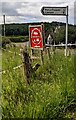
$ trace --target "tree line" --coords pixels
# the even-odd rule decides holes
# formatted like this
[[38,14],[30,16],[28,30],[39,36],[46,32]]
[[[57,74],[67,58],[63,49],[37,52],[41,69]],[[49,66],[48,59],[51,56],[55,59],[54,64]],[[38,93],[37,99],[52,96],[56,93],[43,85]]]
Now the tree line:
[[[66,32],[65,23],[59,22],[53,22],[51,23],[47,22],[42,23],[44,24],[44,28],[45,38],[45,43],[47,40],[47,38],[50,33],[52,37],[56,44],[58,44],[60,42],[64,43],[65,41],[65,34]],[[29,25],[40,25],[41,23],[42,22],[38,22],[36,23],[24,23],[18,24],[20,23],[6,24],[5,27],[5,35],[8,36],[29,36]],[[68,27],[68,43],[76,43],[76,26],[69,24]],[[2,24],[2,37],[4,35],[4,31],[3,26]]]

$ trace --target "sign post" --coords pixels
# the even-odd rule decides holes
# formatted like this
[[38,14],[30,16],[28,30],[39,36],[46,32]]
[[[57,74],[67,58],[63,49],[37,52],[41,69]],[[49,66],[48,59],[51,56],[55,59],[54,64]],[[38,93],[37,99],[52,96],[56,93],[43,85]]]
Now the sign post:
[[42,7],[41,12],[43,15],[59,15],[66,16],[66,36],[65,49],[65,56],[67,56],[67,50],[68,36],[68,6],[66,7]]
[[66,41],[65,52],[65,56],[67,56],[67,50],[68,38],[68,5],[66,8]]
[[3,19],[4,25],[4,37],[5,35],[5,15],[3,15]]

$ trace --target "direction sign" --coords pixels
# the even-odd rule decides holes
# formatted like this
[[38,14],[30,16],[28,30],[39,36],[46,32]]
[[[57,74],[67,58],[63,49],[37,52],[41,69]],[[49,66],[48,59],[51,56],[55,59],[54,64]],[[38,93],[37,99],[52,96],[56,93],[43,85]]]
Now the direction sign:
[[67,11],[66,7],[42,7],[41,11],[43,15],[67,15]]
[[65,56],[67,56],[67,50],[68,36],[68,6],[64,7],[42,7],[41,11],[43,15],[62,15],[66,16],[66,41],[65,52]]
[[29,32],[30,44],[32,49],[35,48],[43,49],[43,42],[42,29],[42,25],[33,25],[29,26]]

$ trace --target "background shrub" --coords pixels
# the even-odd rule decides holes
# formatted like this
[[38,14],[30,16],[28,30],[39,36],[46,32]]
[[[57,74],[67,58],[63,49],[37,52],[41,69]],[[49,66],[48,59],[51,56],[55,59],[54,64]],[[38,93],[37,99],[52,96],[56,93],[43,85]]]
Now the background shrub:
[[11,40],[9,41],[14,42],[25,42],[29,40],[29,37],[27,36],[13,36],[8,38]]
[[11,44],[11,42],[9,38],[7,37],[2,37],[2,41],[1,39],[0,44],[2,44],[2,47],[6,47],[6,44]]

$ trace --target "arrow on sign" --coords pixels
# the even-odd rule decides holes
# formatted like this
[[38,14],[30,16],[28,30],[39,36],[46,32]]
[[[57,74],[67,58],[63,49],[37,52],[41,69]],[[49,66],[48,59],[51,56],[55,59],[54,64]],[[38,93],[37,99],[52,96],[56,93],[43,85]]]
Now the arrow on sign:
[[66,8],[67,7],[42,7],[41,12],[43,15],[67,15]]

